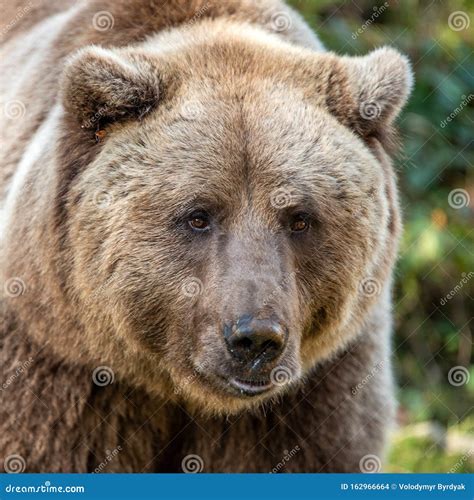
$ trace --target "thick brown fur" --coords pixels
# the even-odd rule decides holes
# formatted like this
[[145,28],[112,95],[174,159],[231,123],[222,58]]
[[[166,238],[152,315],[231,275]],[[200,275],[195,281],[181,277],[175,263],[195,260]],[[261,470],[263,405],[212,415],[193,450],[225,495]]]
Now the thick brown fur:
[[[2,142],[3,157],[0,166],[0,253],[2,378],[0,416],[0,461],[22,456],[26,472],[121,472],[180,471],[187,456],[198,455],[203,471],[248,472],[357,472],[368,454],[382,458],[395,407],[390,362],[391,276],[400,229],[396,183],[388,155],[396,117],[407,98],[411,86],[408,64],[394,49],[383,48],[357,59],[326,52],[298,15],[278,0],[185,1],[91,0],[82,2],[5,2],[1,54]],[[224,380],[250,371],[231,356],[222,334],[224,325],[247,313],[260,319],[276,317],[289,335],[279,360],[261,370],[260,377],[271,377],[278,369],[289,379],[260,397],[248,397],[231,390]],[[213,231],[203,236],[190,232],[185,219],[196,207],[212,214]],[[309,214],[309,231],[296,237],[288,233],[289,220],[300,210]],[[97,370],[103,366],[112,378],[106,386],[97,381]]]

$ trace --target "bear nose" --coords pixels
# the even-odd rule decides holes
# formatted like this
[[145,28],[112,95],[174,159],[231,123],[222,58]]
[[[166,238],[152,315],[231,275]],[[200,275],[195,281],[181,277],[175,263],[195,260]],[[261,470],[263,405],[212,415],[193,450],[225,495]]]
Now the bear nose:
[[257,319],[250,315],[244,315],[238,319],[236,323],[230,325],[226,324],[224,328],[224,334],[227,344],[228,349],[233,356],[238,359],[246,362],[259,360],[265,362],[273,360],[281,354],[286,344],[287,336],[287,331],[279,322],[274,319]]

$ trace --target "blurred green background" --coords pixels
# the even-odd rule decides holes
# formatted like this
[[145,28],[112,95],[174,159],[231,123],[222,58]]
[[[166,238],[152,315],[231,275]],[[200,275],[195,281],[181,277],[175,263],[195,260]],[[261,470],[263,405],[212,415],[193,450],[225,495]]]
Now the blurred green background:
[[340,54],[361,55],[381,45],[392,45],[408,55],[412,62],[415,75],[415,86],[412,96],[399,121],[403,148],[394,165],[398,172],[405,228],[396,275],[395,300],[396,325],[393,346],[400,405],[398,418],[399,429],[394,435],[385,470],[391,472],[474,472],[474,377],[472,361],[472,326],[474,287],[474,7],[474,1],[409,0],[378,2],[369,1],[293,0],[291,4],[298,10],[317,33],[327,48]]

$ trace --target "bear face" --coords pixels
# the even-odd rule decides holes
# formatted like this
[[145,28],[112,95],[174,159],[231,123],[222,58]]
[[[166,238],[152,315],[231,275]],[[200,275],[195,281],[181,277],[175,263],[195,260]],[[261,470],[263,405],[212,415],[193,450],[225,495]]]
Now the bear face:
[[[385,294],[396,247],[395,204],[386,196],[393,179],[370,144],[387,136],[392,122],[406,98],[410,86],[408,64],[397,52],[385,48],[364,58],[343,58],[296,48],[246,27],[210,41],[203,26],[189,29],[193,43],[181,36],[179,45],[170,42],[157,50],[155,40],[132,49],[110,50],[94,47],[82,50],[69,61],[62,80],[63,107],[82,127],[81,141],[98,123],[106,132],[91,163],[73,181],[67,202],[70,210],[69,232],[73,250],[71,288],[80,308],[84,304],[98,331],[112,331],[137,359],[143,359],[199,407],[218,412],[232,412],[255,406],[292,386],[320,362],[348,343],[362,327],[364,314],[377,300],[377,295],[360,293],[364,279],[374,280]],[[151,387],[158,379],[150,375]]]

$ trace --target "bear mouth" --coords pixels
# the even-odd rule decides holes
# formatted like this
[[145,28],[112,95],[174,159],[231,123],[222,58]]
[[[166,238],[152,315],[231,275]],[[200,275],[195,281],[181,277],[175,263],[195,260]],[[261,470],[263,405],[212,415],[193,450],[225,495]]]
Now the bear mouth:
[[238,391],[240,395],[251,396],[257,396],[269,391],[273,388],[273,384],[269,379],[265,380],[255,380],[243,379],[235,377],[228,380],[228,382],[231,388]]

